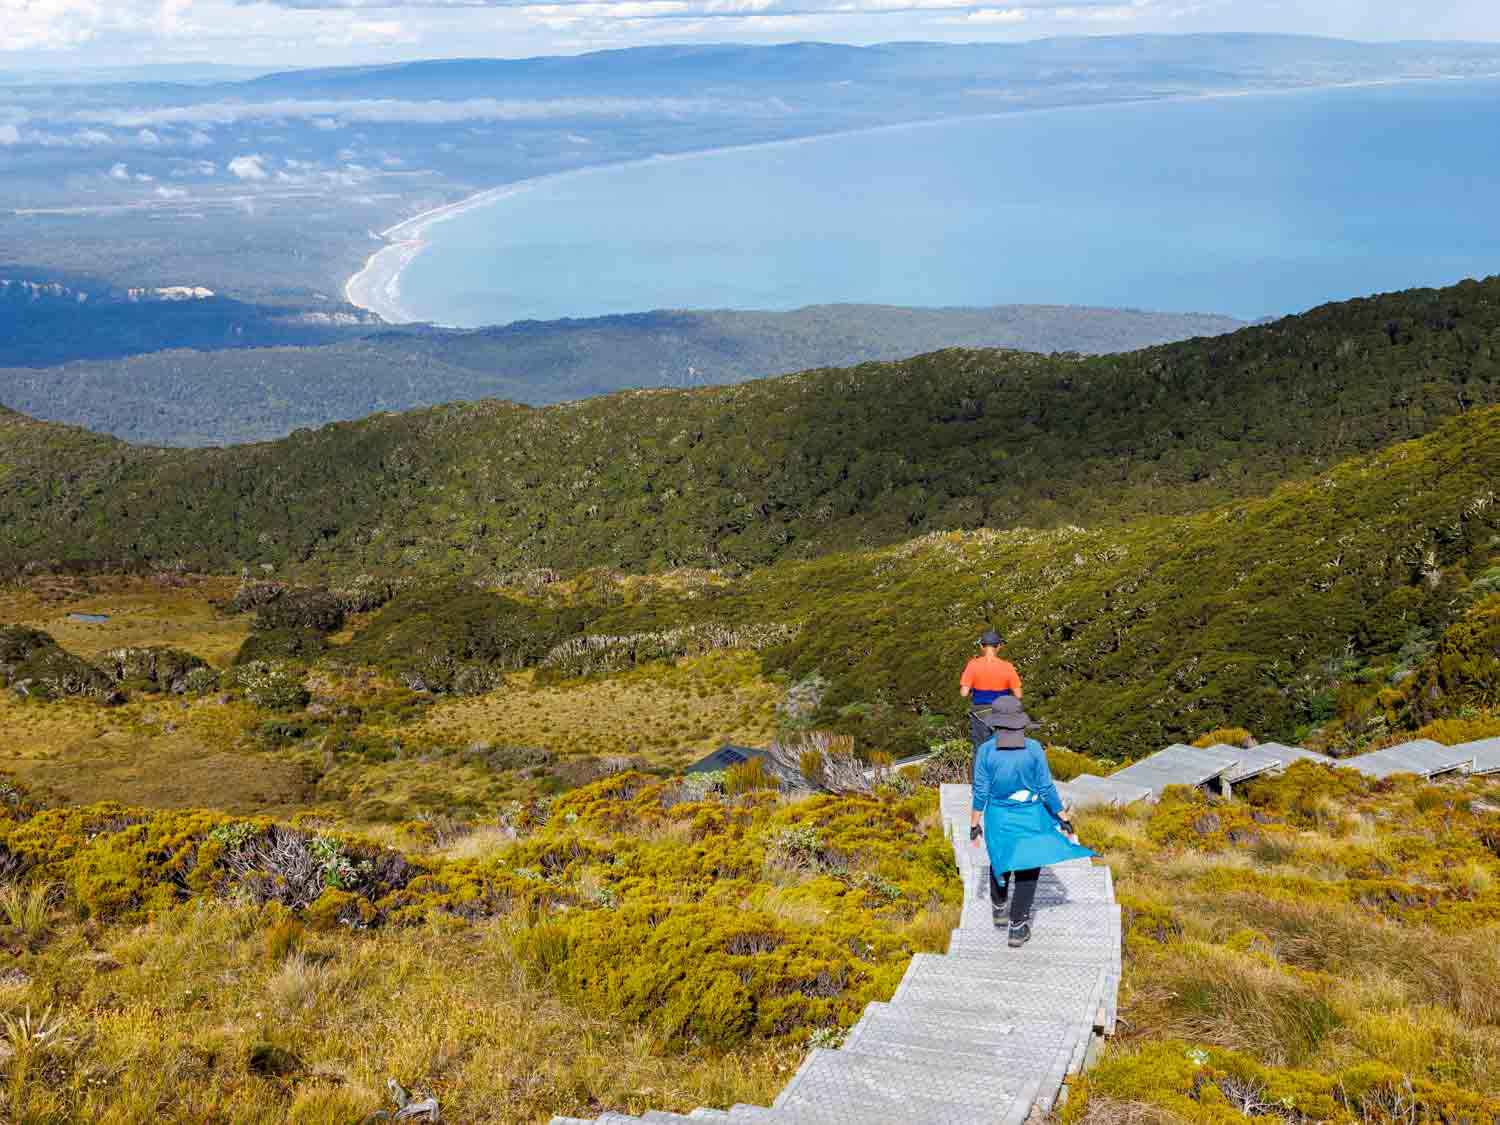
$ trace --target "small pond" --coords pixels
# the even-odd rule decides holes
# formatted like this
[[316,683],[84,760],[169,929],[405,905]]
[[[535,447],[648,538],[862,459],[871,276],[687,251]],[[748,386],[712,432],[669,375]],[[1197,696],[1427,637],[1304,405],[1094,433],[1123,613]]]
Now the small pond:
[[74,612],[67,615],[67,619],[72,622],[95,623],[108,622],[109,616],[105,614],[83,613]]

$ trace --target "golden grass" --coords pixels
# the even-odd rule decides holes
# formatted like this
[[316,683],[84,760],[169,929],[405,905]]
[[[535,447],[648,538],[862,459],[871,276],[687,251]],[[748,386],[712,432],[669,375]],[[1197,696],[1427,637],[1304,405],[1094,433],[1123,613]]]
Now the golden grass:
[[[157,579],[101,576],[84,580],[52,579],[0,587],[0,623],[22,624],[49,632],[62,647],[89,660],[110,649],[123,646],[168,645],[192,652],[219,668],[227,665],[249,632],[250,616],[226,617],[212,607],[210,600],[227,600],[239,585],[236,577],[190,576],[171,580],[183,585],[165,585]],[[107,614],[107,623],[70,622],[69,613]]]
[[[1165,1041],[1240,1052],[1263,1066],[1305,1069],[1332,1076],[1376,1061],[1420,1083],[1442,1083],[1500,1101],[1500,927],[1493,902],[1500,856],[1471,844],[1484,825],[1444,819],[1483,805],[1495,788],[1477,780],[1441,786],[1397,785],[1348,802],[1311,801],[1308,815],[1314,827],[1217,852],[1155,845],[1144,832],[1151,810],[1081,813],[1080,830],[1110,861],[1129,925],[1120,1032],[1099,1080],[1118,1094],[1096,1084],[1085,1108],[1069,1122],[1146,1121],[1170,1110],[1137,1097],[1146,1071],[1132,1075],[1134,1052]],[[1414,892],[1445,886],[1454,899],[1435,912],[1387,910],[1348,896],[1344,888],[1353,871],[1364,878],[1383,865],[1411,876]],[[1465,859],[1446,863],[1435,858],[1459,840],[1468,847]],[[1303,891],[1271,891],[1278,878]],[[1454,924],[1465,908],[1474,911],[1471,924]],[[1419,862],[1435,874],[1417,874]]]
[[[242,906],[203,903],[188,905],[135,930],[105,938],[106,959],[92,953],[89,935],[76,926],[27,963],[35,981],[0,998],[12,1020],[60,987],[69,1000],[48,1017],[89,1034],[48,1059],[45,1083],[34,1065],[28,1081],[0,1085],[0,1115],[12,1120],[315,1122],[358,1120],[388,1105],[386,1079],[437,1095],[446,1119],[469,1122],[542,1122],[555,1113],[597,1113],[605,1109],[690,1108],[770,1100],[798,1060],[795,1050],[751,1046],[726,1054],[663,1055],[644,1032],[570,1008],[529,982],[513,954],[508,923],[309,937],[306,948],[275,964],[267,962],[259,912]],[[280,1078],[257,1075],[249,1060],[262,1043],[283,1051],[294,1069]]]
[[674,665],[651,665],[604,679],[575,680],[556,685],[536,686],[528,673],[511,676],[505,689],[480,697],[439,701],[411,731],[414,738],[453,745],[476,743],[541,747],[556,753],[637,757],[654,765],[683,766],[727,741],[763,744],[776,730],[775,708],[784,694],[781,686],[759,674],[759,660],[751,654],[723,652],[683,660]]
[[[402,744],[395,756],[333,756],[314,738],[291,750],[270,751],[246,733],[273,716],[216,693],[202,699],[138,698],[116,709],[74,699],[44,706],[0,693],[0,769],[14,774],[52,802],[87,803],[107,799],[155,807],[203,807],[286,816],[314,804],[349,825],[364,828],[428,813],[473,816],[507,801],[571,786],[596,775],[583,759],[629,758],[648,766],[681,766],[729,741],[763,743],[773,735],[782,687],[762,676],[754,656],[729,652],[636,669],[613,677],[536,686],[530,674],[514,675],[503,689],[480,698],[424,700],[368,674],[317,667],[306,681],[325,706],[357,705],[372,715],[354,734]],[[223,666],[248,633],[249,616],[222,618],[209,602],[233,595],[236,578],[191,578],[180,588],[145,579],[41,580],[0,588],[0,619],[46,628],[66,647],[88,657],[120,645],[175,644]],[[537,748],[559,756],[561,764],[544,774],[495,768],[453,752],[476,746]],[[79,624],[66,621],[68,612],[108,612],[107,624]]]
[[0,693],[0,726],[6,736],[0,748],[0,769],[17,777],[51,802],[80,804],[106,800],[164,808],[207,807],[242,813],[260,812],[290,814],[311,801],[312,793],[305,770],[299,763],[240,750],[242,726],[255,712],[238,704],[219,704],[216,697],[189,702],[170,700],[135,703],[114,710],[77,699],[42,705]]

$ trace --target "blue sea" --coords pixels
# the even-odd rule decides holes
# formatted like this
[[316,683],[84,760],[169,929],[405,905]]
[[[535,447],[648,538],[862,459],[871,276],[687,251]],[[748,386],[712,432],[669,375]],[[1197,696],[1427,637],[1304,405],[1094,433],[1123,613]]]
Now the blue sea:
[[635,163],[557,176],[428,229],[429,246],[401,276],[402,305],[418,318],[463,326],[668,308],[790,308],[813,303],[866,302],[921,306],[1047,303],[1226,313],[1248,319],[1299,311],[1331,300],[1500,273],[1500,80],[1419,83],[1042,111],[895,128]]

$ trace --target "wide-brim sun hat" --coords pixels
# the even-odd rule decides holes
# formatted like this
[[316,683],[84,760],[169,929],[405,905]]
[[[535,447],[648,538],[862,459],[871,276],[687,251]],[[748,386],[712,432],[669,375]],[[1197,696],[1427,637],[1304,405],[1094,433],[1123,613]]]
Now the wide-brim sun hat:
[[1026,731],[1040,726],[1025,711],[1020,700],[1012,696],[1003,696],[996,699],[987,710],[977,711],[976,716],[993,732],[997,746],[1004,748],[1019,748],[1025,745]]

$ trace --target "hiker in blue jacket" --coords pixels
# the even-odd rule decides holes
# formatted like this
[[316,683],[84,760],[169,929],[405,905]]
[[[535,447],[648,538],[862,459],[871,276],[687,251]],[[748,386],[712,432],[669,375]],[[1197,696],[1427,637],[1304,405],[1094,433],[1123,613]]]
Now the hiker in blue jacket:
[[1078,844],[1050,772],[1045,752],[1040,743],[1024,734],[1033,725],[1018,699],[1002,697],[994,702],[987,721],[995,733],[976,750],[970,835],[971,847],[987,846],[990,862],[990,889],[993,917],[997,927],[1006,925],[1006,901],[1009,905],[1008,945],[1017,948],[1029,940],[1032,909],[1041,867],[1096,854]]

